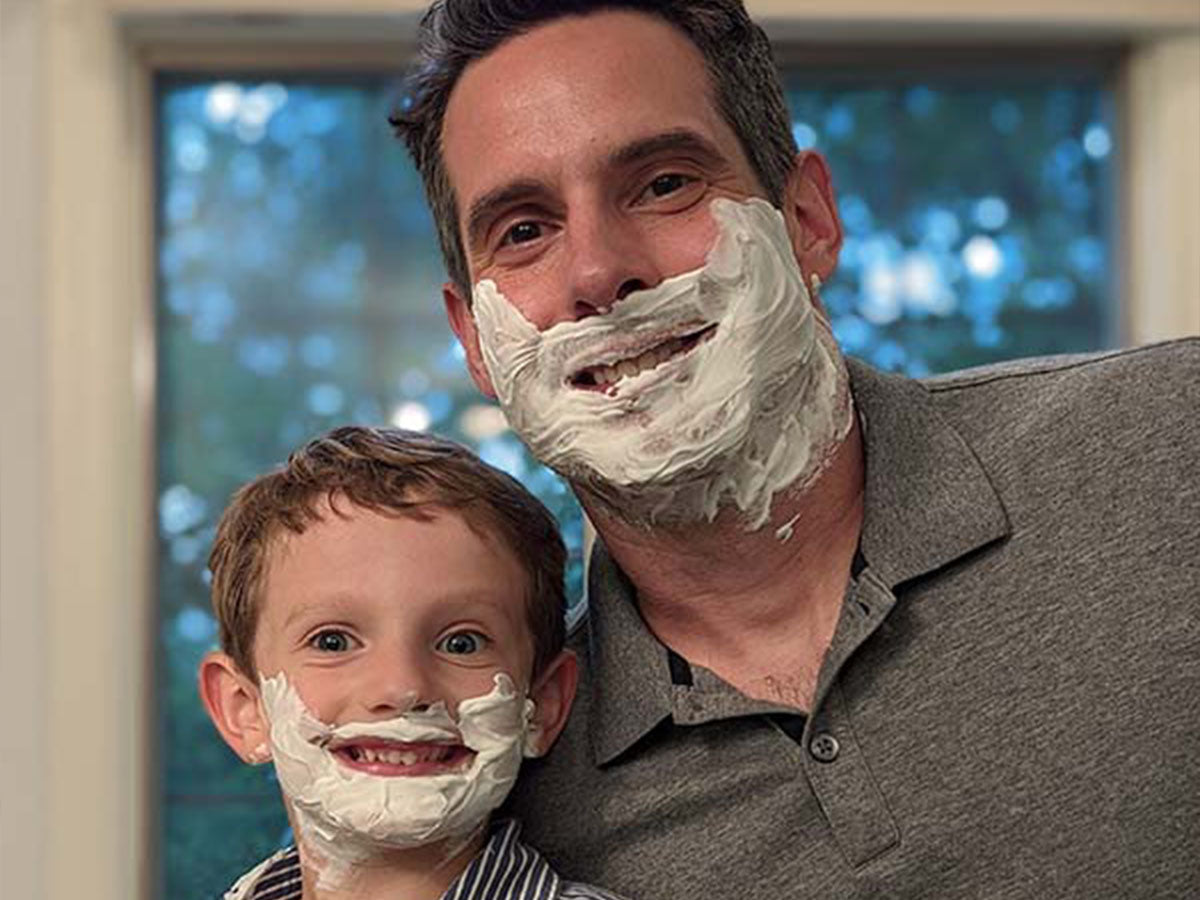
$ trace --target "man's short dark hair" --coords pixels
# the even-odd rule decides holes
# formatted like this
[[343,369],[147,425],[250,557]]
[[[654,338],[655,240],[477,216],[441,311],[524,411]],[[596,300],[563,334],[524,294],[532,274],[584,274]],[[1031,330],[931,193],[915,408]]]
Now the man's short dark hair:
[[470,279],[456,212],[456,200],[446,172],[441,143],[443,122],[450,95],[465,68],[507,40],[555,19],[609,10],[634,10],[657,16],[678,28],[701,52],[714,88],[716,108],[732,129],[769,198],[777,206],[782,204],[783,191],[798,151],[768,39],[762,29],[749,18],[741,0],[436,0],[424,15],[418,34],[418,54],[404,100],[389,120],[407,146],[423,179],[449,276],[469,297]]
[[462,445],[431,435],[394,429],[347,426],[326,433],[290,455],[285,465],[248,483],[236,492],[221,518],[209,561],[212,578],[212,600],[219,626],[221,647],[246,675],[254,677],[253,647],[271,550],[288,534],[301,534],[330,511],[337,516],[347,504],[389,516],[426,520],[445,510],[458,515],[483,539],[497,541],[512,554],[526,575],[525,611],[534,649],[534,677],[562,650],[565,636],[564,566],[567,555],[552,513],[515,479],[487,464]]

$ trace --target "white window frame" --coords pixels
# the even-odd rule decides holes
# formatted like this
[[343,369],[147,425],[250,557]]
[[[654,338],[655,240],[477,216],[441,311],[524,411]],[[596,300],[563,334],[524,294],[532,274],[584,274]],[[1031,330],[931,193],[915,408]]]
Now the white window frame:
[[[6,896],[122,900],[153,895],[156,842],[154,540],[153,503],[154,289],[151,84],[156,66],[391,64],[405,53],[422,3],[407,0],[5,0],[0,38],[0,181],[3,211],[0,382],[0,736],[0,880]],[[1192,0],[751,0],[750,7],[777,37],[815,42],[1113,42],[1129,47],[1121,67],[1123,208],[1120,236],[1124,344],[1200,333],[1200,11]]]

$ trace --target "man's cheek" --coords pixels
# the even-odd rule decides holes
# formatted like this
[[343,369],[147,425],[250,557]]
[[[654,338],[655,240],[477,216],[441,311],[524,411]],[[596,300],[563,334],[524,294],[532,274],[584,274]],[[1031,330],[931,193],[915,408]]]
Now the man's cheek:
[[701,268],[705,263],[719,236],[719,228],[712,215],[710,204],[698,204],[684,213],[657,216],[643,224],[641,238],[658,258],[660,270],[670,277]]
[[475,291],[483,280],[491,281],[498,291],[517,312],[539,332],[544,331],[556,324],[572,317],[570,280],[565,271],[566,255],[562,246],[546,249],[523,264],[482,270],[475,282]]

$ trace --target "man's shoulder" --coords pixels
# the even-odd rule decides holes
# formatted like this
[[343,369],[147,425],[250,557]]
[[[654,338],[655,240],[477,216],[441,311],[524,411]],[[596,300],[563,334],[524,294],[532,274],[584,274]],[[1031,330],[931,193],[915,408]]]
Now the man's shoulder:
[[1111,532],[1116,518],[1144,544],[1184,535],[1200,500],[1194,471],[1200,439],[1200,339],[1191,338],[1130,349],[1095,354],[1024,360],[937,377],[922,383],[935,411],[966,444],[987,475],[1015,529],[1035,529],[1035,523],[1068,523],[1100,540],[1102,531]]
[[1161,393],[1167,383],[1195,384],[1194,378],[1200,365],[1200,337],[1188,337],[1135,347],[1090,353],[1024,358],[937,375],[920,380],[925,388],[940,398],[960,398],[965,402],[986,402],[1005,392],[1026,395],[1031,391],[1056,388],[1081,391],[1115,380],[1127,381],[1134,391],[1140,390],[1151,396]]
[[998,440],[1008,445],[1013,437],[1036,429],[1046,441],[1070,442],[1107,433],[1110,437],[1124,433],[1145,435],[1156,427],[1200,439],[1200,418],[1186,413],[1200,411],[1200,338],[1187,338],[1139,347],[1098,353],[1024,359],[937,376],[921,381],[938,410],[972,443]]

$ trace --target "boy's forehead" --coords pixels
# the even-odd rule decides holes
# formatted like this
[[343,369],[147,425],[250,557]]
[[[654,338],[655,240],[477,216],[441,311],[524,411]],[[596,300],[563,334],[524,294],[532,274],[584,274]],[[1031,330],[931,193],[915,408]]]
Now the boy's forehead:
[[259,625],[282,628],[310,610],[349,610],[368,602],[386,601],[387,607],[402,616],[410,613],[485,614],[491,611],[520,622],[523,631],[529,631],[524,614],[532,576],[519,555],[488,518],[428,502],[410,513],[398,510],[374,510],[337,498],[320,502],[315,509],[318,517],[299,533],[283,528],[267,540],[259,596]]

